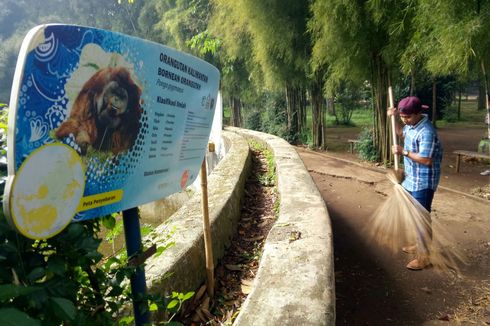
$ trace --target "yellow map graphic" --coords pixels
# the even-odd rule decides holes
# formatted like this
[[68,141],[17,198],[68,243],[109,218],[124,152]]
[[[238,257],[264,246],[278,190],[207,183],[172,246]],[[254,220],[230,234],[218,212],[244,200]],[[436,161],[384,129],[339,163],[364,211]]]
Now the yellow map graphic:
[[66,145],[58,144],[53,144],[45,146],[34,152],[28,157],[19,170],[14,181],[14,188],[11,200],[11,208],[13,220],[20,232],[26,236],[34,239],[47,238],[58,233],[72,220],[84,191],[84,173],[81,159],[75,151]]

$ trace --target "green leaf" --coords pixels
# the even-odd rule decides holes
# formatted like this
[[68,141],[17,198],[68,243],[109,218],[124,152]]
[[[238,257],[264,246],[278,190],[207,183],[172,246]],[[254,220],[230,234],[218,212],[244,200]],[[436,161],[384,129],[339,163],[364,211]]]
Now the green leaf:
[[47,270],[57,275],[64,275],[64,274],[66,270],[64,260],[59,257],[50,257],[49,261],[48,259]]
[[51,297],[50,300],[52,302],[55,314],[59,317],[64,320],[74,320],[74,319],[76,315],[76,308],[72,301],[69,300],[64,298],[58,297]]
[[170,242],[168,243],[167,243],[163,246],[158,246],[155,255],[154,253],[154,257],[158,257],[159,256],[166,250],[171,247],[175,245],[175,242]]
[[25,326],[36,326],[41,325],[40,321],[30,318],[30,316],[23,312],[17,309],[13,308],[4,308],[0,310],[0,325],[7,326],[16,326],[20,325]]
[[153,231],[154,229],[155,228],[151,225],[149,224],[145,224],[141,226],[141,234],[143,237],[147,235]]
[[109,232],[107,232],[105,239],[107,241],[112,244],[117,237],[123,232],[123,222],[122,220],[118,220],[115,225],[113,229]]
[[196,292],[190,291],[192,292],[188,292],[183,296],[182,300],[185,301],[193,297],[195,293]]
[[71,223],[67,228],[62,234],[68,238],[71,239],[77,239],[81,237],[84,231],[84,230],[83,226],[79,223]]
[[123,288],[118,286],[114,286],[107,295],[107,296],[112,297],[116,297],[122,294],[124,290]]
[[0,301],[6,301],[21,296],[26,295],[42,290],[42,288],[38,287],[26,286],[11,284],[3,284],[1,285],[0,286]]
[[125,317],[124,317],[120,319],[119,320],[119,325],[128,325],[132,324],[134,320],[134,316],[127,316]]
[[173,299],[175,300],[170,301],[168,305],[167,304],[167,309],[169,309],[169,310],[176,307],[179,303],[179,300]]
[[41,278],[45,276],[46,272],[45,268],[41,267],[35,267],[27,276],[27,278],[32,281],[34,281]]
[[109,258],[103,265],[105,269],[109,269],[114,264],[120,265],[121,263],[120,259],[116,258],[118,257],[112,256],[114,257]]
[[116,223],[116,219],[111,215],[107,215],[101,219],[102,224],[108,229],[111,230],[115,227]]
[[149,307],[149,311],[157,311],[158,309],[158,305],[155,303],[151,303]]

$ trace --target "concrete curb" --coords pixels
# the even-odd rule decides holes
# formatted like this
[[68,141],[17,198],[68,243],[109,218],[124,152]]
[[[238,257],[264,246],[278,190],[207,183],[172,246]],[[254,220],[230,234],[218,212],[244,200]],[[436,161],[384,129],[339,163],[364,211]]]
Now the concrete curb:
[[[206,280],[206,274],[203,233],[200,190],[188,202],[169,218],[168,222],[161,225],[143,240],[147,242],[156,243],[161,246],[166,242],[168,233],[176,230],[171,239],[175,244],[159,256],[153,256],[146,261],[146,276],[147,286],[150,293],[171,293],[171,291],[186,292],[196,289]],[[248,145],[244,138],[230,132],[224,132],[223,136],[227,150],[227,154],[208,178],[209,215],[213,239],[214,264],[222,257],[236,231],[242,202],[245,181],[250,171],[251,163],[251,158]]]
[[280,211],[278,219],[267,237],[258,272],[251,292],[243,305],[234,325],[335,325],[335,289],[333,255],[333,238],[330,220],[324,201],[299,156],[292,146],[282,139],[268,134],[237,128],[226,128],[226,129],[265,144],[272,150],[275,158],[280,200]]

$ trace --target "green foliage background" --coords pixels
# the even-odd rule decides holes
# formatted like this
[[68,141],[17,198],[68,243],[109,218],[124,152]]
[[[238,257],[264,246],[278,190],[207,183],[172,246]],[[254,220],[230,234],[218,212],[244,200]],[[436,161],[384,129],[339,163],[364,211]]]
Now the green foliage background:
[[[390,144],[386,120],[387,97],[385,92],[390,84],[395,88],[397,99],[412,93],[421,97],[426,104],[432,105],[432,86],[437,85],[436,103],[439,115],[444,115],[449,122],[459,118],[453,101],[455,92],[472,82],[476,82],[478,97],[483,98],[488,84],[487,72],[490,61],[490,2],[467,0],[413,0],[390,1],[368,0],[306,0],[150,0],[142,1],[48,0],[2,0],[0,6],[0,102],[8,103],[17,56],[23,37],[30,28],[43,23],[71,23],[113,30],[168,45],[201,57],[217,66],[222,73],[221,90],[231,115],[243,115],[246,127],[274,134],[293,142],[299,139],[316,147],[325,147],[327,123],[350,124],[360,110],[370,127],[361,133],[357,149],[366,160],[388,161]],[[15,321],[22,325],[51,324],[83,324],[89,320],[102,325],[111,323],[119,307],[129,301],[130,293],[125,284],[133,270],[127,266],[124,256],[115,256],[105,263],[97,249],[101,241],[96,235],[103,226],[115,228],[113,218],[70,225],[67,230],[47,241],[35,241],[22,238],[0,216],[0,324]],[[188,296],[176,294],[168,298],[154,298],[158,309],[176,308]],[[6,156],[6,110],[2,109],[0,117],[0,159]],[[327,117],[326,100],[335,104],[335,119]],[[6,171],[5,164],[0,161],[0,190],[4,183]],[[486,112],[473,110],[479,115],[475,121],[483,121]],[[233,103],[241,106],[232,108]]]

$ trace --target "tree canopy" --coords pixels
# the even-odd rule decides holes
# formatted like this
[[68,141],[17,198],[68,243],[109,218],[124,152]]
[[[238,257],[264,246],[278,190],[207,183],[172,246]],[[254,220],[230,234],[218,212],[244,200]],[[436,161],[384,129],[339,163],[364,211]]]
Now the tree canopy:
[[372,91],[373,125],[375,145],[383,160],[389,160],[389,141],[385,112],[387,105],[386,87],[393,85],[399,96],[421,92],[427,80],[440,81],[449,76],[454,80],[466,80],[480,76],[486,82],[490,51],[490,3],[479,0],[388,0],[310,0],[306,1],[282,0],[261,1],[257,0],[187,0],[110,1],[78,0],[40,2],[32,0],[5,0],[0,5],[0,39],[3,45],[0,51],[0,102],[7,102],[17,53],[23,36],[29,28],[41,23],[56,22],[79,24],[114,30],[166,44],[201,57],[217,66],[222,72],[221,88],[235,116],[232,123],[241,124],[242,110],[260,110],[261,102],[271,94],[283,94],[290,140],[299,140],[306,122],[306,103],[311,104],[313,117],[311,129],[316,147],[323,147],[325,132],[324,116],[326,99],[333,104],[338,93],[354,92],[368,84]]

